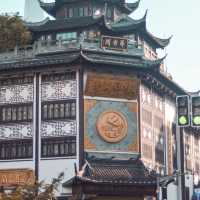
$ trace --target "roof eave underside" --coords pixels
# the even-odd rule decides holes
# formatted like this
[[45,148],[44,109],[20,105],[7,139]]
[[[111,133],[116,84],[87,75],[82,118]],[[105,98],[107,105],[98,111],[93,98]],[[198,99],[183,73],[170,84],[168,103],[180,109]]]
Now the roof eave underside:
[[109,53],[101,51],[98,52],[94,51],[76,49],[72,52],[63,52],[62,55],[57,54],[57,55],[53,54],[43,55],[38,56],[32,59],[24,59],[23,61],[17,60],[9,62],[0,63],[0,71],[5,71],[7,72],[15,70],[19,70],[38,69],[39,67],[46,66],[69,64],[76,61],[80,58],[92,64],[102,64],[109,65],[115,67],[119,67],[122,69],[135,70],[143,72],[149,72],[152,76],[157,78],[158,80],[169,88],[173,90],[177,94],[187,94],[185,90],[178,85],[173,81],[169,79],[164,75],[159,72],[159,67],[163,60],[164,59],[160,59],[155,61],[145,60],[140,57],[141,56],[120,55],[120,53]]

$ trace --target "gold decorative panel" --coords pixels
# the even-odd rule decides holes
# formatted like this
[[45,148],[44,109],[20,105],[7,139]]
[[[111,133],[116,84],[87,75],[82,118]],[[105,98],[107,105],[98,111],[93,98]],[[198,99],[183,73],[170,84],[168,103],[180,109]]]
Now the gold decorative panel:
[[29,184],[33,184],[35,180],[34,179],[34,174],[32,170],[24,169],[14,169],[12,170],[0,170],[0,186],[13,186]]
[[139,80],[135,78],[133,78],[126,76],[120,76],[104,74],[89,73],[87,79],[85,93],[86,96],[106,97],[115,98],[128,99],[132,100],[138,98],[139,90]]

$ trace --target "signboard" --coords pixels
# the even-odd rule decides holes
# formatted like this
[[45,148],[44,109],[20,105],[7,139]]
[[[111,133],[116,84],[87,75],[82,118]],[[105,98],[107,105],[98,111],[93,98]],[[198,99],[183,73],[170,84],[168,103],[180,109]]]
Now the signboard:
[[102,36],[101,41],[101,48],[110,50],[123,51],[128,51],[128,39],[126,38],[116,37],[106,36]]
[[139,90],[139,80],[135,78],[133,78],[126,76],[118,76],[114,75],[102,74],[89,73],[87,79],[86,87],[85,91],[85,95],[88,96],[102,97],[117,98],[132,100],[134,100],[138,98]]
[[34,175],[33,170],[25,169],[13,169],[9,170],[0,170],[0,186],[15,186],[29,184],[33,184],[34,182]]

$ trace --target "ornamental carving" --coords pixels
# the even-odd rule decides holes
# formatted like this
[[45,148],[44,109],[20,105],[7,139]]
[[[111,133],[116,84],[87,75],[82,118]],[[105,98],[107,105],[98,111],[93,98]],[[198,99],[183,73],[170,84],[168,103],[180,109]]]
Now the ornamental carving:
[[42,83],[42,101],[55,100],[59,100],[71,98],[75,98],[77,95],[77,86],[76,81],[72,80],[68,80],[70,81],[60,81],[48,82]]
[[9,125],[5,126],[5,125],[0,126],[0,139],[18,139],[31,138],[33,135],[33,127],[31,123],[29,124],[21,124]]
[[56,121],[54,122],[42,122],[41,127],[41,136],[44,137],[50,137],[67,136],[76,136],[76,121]]
[[106,142],[113,143],[117,143],[124,139],[127,135],[127,131],[128,127],[126,119],[123,115],[122,113],[115,111],[108,111],[101,113],[97,121],[96,127],[97,125],[97,130],[99,134]]
[[16,85],[0,87],[0,104],[7,104],[20,103],[24,103],[33,101],[33,85],[28,84],[26,85]]
[[139,82],[137,79],[131,78],[127,76],[119,76],[100,74],[102,75],[92,74],[93,73],[89,74],[87,79],[86,86],[85,94],[86,96],[105,97],[115,98],[128,99],[132,100],[138,98],[139,90]]

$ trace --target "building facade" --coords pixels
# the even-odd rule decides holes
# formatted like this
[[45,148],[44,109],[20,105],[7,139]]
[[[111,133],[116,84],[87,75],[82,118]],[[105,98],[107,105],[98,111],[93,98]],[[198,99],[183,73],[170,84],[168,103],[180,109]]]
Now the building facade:
[[[56,19],[26,24],[33,36],[32,44],[26,48],[15,48],[12,52],[0,53],[0,107],[1,111],[0,128],[0,163],[0,184],[5,188],[35,179],[49,181],[63,171],[65,176],[57,194],[59,198],[86,199],[140,199],[156,197],[158,189],[157,177],[169,175],[173,175],[177,169],[176,144],[176,114],[175,104],[177,95],[187,95],[188,93],[174,82],[169,75],[165,73],[163,62],[164,58],[159,59],[156,50],[165,48],[169,43],[171,38],[161,39],[152,35],[146,28],[147,12],[142,19],[135,20],[128,16],[139,7],[139,2],[129,3],[118,0],[93,0],[81,1],[57,0],[52,3],[45,3],[39,0],[41,8]],[[197,130],[185,129],[185,152],[186,156],[185,165],[187,170],[193,173],[199,174],[199,138],[196,134]],[[9,177],[21,173],[23,177],[13,181]],[[172,190],[177,191],[176,183],[173,183]]]

